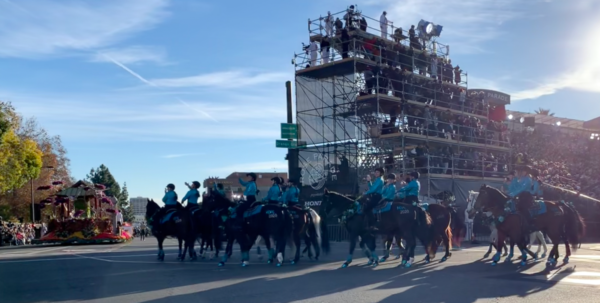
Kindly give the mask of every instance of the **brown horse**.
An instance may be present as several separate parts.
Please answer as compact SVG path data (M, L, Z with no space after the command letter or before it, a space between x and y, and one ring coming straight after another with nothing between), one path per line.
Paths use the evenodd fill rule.
M520 212L526 215L533 209L540 207L539 203L543 203L546 211L532 218L532 227L537 231L541 231L548 235L552 242L553 246L550 252L549 261L555 265L559 257L558 248L559 242L562 237L565 243L566 255L563 261L565 264L569 262L569 258L571 254L571 248L569 242L572 246L572 249L575 251L585 230L585 225L581 217L575 208L563 203L551 201L536 202L530 192L522 192L516 197L515 201L516 209Z
M472 219L477 212L492 212L498 232L497 243L504 243L506 237L510 237L511 246L516 244L522 253L522 266L526 265L528 254L535 258L535 255L526 247L528 231L524 228L527 225L524 218L519 214L505 211L506 203L511 199L497 189L483 184L479 191L479 194L472 209L469 210L469 217ZM496 265L500 259L502 246L497 244L497 251L492 260L492 265ZM558 243L559 239L555 240L553 238L553 243Z

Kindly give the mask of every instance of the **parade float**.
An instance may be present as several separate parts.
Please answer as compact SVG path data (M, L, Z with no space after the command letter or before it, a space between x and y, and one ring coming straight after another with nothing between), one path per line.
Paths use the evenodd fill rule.
M133 236L117 224L118 207L116 198L105 195L106 186L99 184L94 184L80 181L67 188L61 188L60 180L49 186L41 186L37 190L53 190L57 192L40 202L40 209L51 208L51 219L48 225L48 232L40 238L33 241L34 244L89 244L112 243L123 243L131 240Z

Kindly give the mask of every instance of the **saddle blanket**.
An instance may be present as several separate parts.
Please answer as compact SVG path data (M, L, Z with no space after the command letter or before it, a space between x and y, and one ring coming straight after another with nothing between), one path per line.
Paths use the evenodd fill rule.
M170 211L161 219L160 223L163 224L169 221L173 216L176 212L177 211ZM177 218L179 217L174 217L175 220L179 219Z
M392 206L393 202L386 202L386 203L375 206L372 211L374 214L378 214L390 211Z
M543 214L546 213L547 209L546 204L542 201L535 201L533 206L529 209L529 213L531 216L532 217L538 216Z
M244 218L250 217L260 213L262 211L263 205L257 205L257 206L244 212Z

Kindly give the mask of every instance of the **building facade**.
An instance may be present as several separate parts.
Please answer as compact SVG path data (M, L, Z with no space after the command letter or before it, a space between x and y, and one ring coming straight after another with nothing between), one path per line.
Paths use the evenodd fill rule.
M133 198L130 198L130 205L133 211L133 213L135 218L134 222L132 222L134 226L136 226L144 222L145 222L146 205L148 200L148 198L142 197L137 197Z

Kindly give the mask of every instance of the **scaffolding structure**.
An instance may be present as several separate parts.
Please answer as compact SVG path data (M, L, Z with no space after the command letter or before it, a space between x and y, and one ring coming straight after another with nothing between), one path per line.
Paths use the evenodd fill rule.
M468 95L467 74L449 60L450 47L434 40L419 38L415 30L406 31L389 23L390 34L382 33L379 29L367 26L368 20L380 21L363 15L356 10L347 10L307 22L311 45L304 45L302 51L294 56L296 72L296 119L300 129L299 138L307 143L299 153L302 184L319 190L325 187L349 194L355 194L367 174L379 166L399 175L413 171L420 171L427 181L420 181L428 196L436 188L430 184L433 178L499 181L508 171L510 151L505 130L502 125L488 121L490 107L476 94ZM444 155L422 152L428 147L447 151Z

